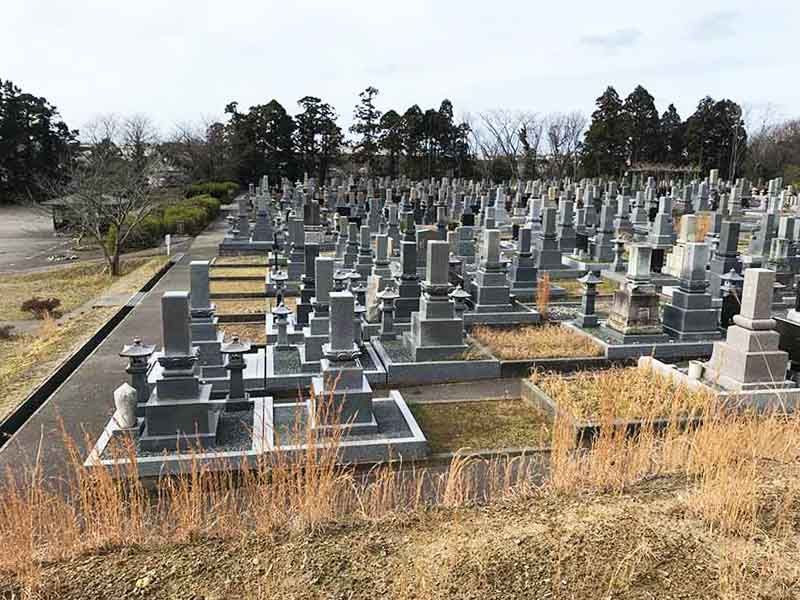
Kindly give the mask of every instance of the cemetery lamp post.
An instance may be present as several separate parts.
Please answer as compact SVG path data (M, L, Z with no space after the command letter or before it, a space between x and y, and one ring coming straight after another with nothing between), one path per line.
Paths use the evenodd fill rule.
M134 338L132 344L125 345L119 355L124 358L128 358L129 362L126 372L131 375L131 385L136 391L138 404L143 404L147 402L150 394L147 382L147 375L149 359L155 350L155 345L144 345L140 338Z
M221 353L227 356L226 368L230 373L229 391L228 398L232 400L246 399L246 395L244 387L243 372L246 367L246 362L243 355L251 350L251 345L246 342L241 342L238 336L233 336L230 342L224 343L220 349Z
M284 287L285 283L288 279L288 274L282 270L278 270L272 277L273 282L274 280L276 291L276 303L279 304L283 303L284 291Z
M348 280L347 288L355 295L355 289L358 285L361 278L361 276L356 270L352 270L347 274Z
M395 288L388 286L375 296L381 301L380 311L381 309L381 323L380 336L382 340L392 340L396 339L396 333L394 329L394 310L395 312L394 302L399 296Z
M343 270L339 270L333 275L334 285L334 291L340 292L345 290L345 283L349 278L349 274Z
M733 269L720 277L722 283L721 287L722 297L722 306L720 312L720 326L725 330L733 321L733 317L740 312L740 301L744 278Z
M603 281L594 271L588 271L584 276L578 279L584 288L581 302L581 311L576 319L577 324L583 328L596 327L598 323L595 311L595 304L597 293L596 286Z
M611 270L617 272L621 272L625 271L624 257L625 243L625 238L618 237L611 240L615 244L614 257Z
M453 300L456 317L464 321L464 313L467 307L465 302L472 296L459 285L453 291L449 293L449 298Z
M289 344L287 331L288 325L288 315L292 312L289 310L282 301L277 307L272 310L272 314L275 320L275 325L277 329L277 339L275 349L280 350L289 348Z

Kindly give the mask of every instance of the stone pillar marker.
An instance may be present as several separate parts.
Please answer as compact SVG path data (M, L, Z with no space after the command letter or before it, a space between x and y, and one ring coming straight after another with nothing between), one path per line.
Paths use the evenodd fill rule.
M627 267L627 277L635 281L650 280L650 266L652 247L646 244L632 244L629 250L629 259Z
M190 302L192 310L201 310L213 308L210 302L209 271L210 263L204 260L194 260L190 262L190 287L191 291Z
M351 359L357 357L359 352L353 338L353 317L355 305L355 299L351 292L347 291L340 292L330 292L330 299L329 342L323 345L323 354L330 359Z
M316 303L327 307L333 283L334 263L334 259L330 257L317 257L315 260L315 299Z
M192 342L190 324L189 292L181 291L168 291L162 295L162 339L165 357L184 357L193 356Z

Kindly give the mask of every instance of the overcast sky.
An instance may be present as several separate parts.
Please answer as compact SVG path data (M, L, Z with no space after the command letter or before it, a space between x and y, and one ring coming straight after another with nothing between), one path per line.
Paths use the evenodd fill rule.
M0 77L53 102L71 127L79 127L99 113L147 113L165 131L177 122L222 115L225 104L236 99L242 108L276 98L293 114L299 97L312 94L332 103L347 125L359 91L371 84L380 89L378 108L404 110L413 103L436 108L445 96L453 101L457 115L497 107L542 111L593 110L594 100L610 83L623 97L641 82L654 96L660 113L673 101L684 119L705 94L758 107L773 103L784 116L800 116L800 0L593 1L473 0L124 0L3 0L0 10Z

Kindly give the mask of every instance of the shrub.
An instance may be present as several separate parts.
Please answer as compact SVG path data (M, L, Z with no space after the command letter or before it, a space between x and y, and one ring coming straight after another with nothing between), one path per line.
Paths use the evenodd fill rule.
M227 181L229 182L206 182L193 184L189 186L186 192L186 198L190 198L198 196L207 195L220 200L226 200L231 198L239 188L238 183Z
M14 330L16 326L8 324L10 325L0 325L0 340L12 340L15 336Z
M41 298L35 296L22 303L21 310L29 312L37 319L43 320L49 318L56 318L60 317L62 313L56 309L62 304L59 298Z

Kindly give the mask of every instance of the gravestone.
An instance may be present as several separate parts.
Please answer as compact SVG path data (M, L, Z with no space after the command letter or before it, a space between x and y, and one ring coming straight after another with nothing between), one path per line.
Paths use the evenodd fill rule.
M663 332L659 317L659 302L655 287L650 278L650 264L652 247L646 244L637 243L630 245L628 267L625 280L615 293L606 326L621 335L623 343L642 341L666 341L667 337Z
M210 301L209 278L209 261L190 261L190 289L191 331L193 343L198 349L198 360L203 377L225 377L226 373L223 364L223 358L220 352L223 335L218 329L218 318L215 314L215 306Z
M156 381L155 386L148 401L144 406L144 428L139 440L139 445L142 450L155 451L210 447L215 443L221 404L210 401L212 384L201 384L196 372L197 350L193 345L191 333L189 292L172 291L162 294L161 307L163 352L158 359L163 371Z
M536 299L538 270L535 265L531 250L532 236L532 230L528 227L523 227L519 231L518 249L512 261L509 278L511 292L519 301L532 301Z
M377 433L378 427L373 411L372 401L373 393L365 375L360 361L361 349L354 343L353 334L354 296L348 291L330 293L330 312L328 341L323 346L323 357L321 361L322 376L312 378L313 425L321 434L332 433L335 428L344 428L345 435L360 435Z
M724 221L721 227L718 245L710 264L708 275L709 291L713 298L721 298L722 277L731 271L741 274L742 266L739 256L738 245L739 239L740 223L732 221Z
M663 307L663 325L664 331L682 341L716 340L721 337L717 324L719 317L719 311L712 307L712 295L707 292L706 269L708 262L710 249L707 243L689 242L685 246L678 288L673 291L671 301Z
M536 255L536 267L541 271L560 269L565 268L562 262L562 254L556 236L556 209L552 207L546 207L543 212L542 230L537 238Z
M420 303L419 311L411 314L411 330L404 335L403 341L411 353L415 362L452 359L458 358L466 351L467 347L463 340L463 321L455 316L453 302L448 295L450 288L448 272L449 264L449 247L447 242L435 240L427 244L426 278L422 285L423 294Z
M733 317L734 324L728 328L725 341L715 342L711 359L706 363L703 379L726 390L740 392L764 389L780 389L795 387L794 383L786 380L788 353L779 350L779 335L775 330L775 322L771 317L771 311L775 274L771 269L750 268L745 271L740 313Z

